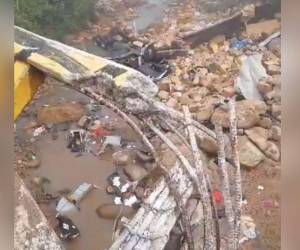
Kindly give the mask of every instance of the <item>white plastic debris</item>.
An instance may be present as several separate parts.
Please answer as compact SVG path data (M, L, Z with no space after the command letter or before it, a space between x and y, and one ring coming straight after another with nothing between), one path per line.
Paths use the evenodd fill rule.
M72 203L67 200L66 198L62 197L59 201L56 207L56 211L61 215L66 215L73 212L76 212L77 210L76 206Z
M136 203L137 203L138 200L136 196L134 195L133 195L127 199L124 200L124 205L132 207L131 206Z
M260 190L264 190L264 187L262 185L258 185L257 189Z
M122 204L122 200L120 196L119 198L118 196L114 198L114 203L117 205L121 205Z
M253 100L261 100L262 98L257 88L257 85L262 78L264 78L268 77L266 70L263 66L261 62L262 60L262 54L256 54L254 55L241 57L242 63L241 71L239 76L236 82L237 87L241 90L241 92L246 99Z
M93 187L92 185L87 183L82 183L68 198L67 200L65 197L63 197L61 198L58 203L56 207L56 211L60 214L62 215L66 215L69 213L71 213L78 210L76 206L74 205L81 201L84 197ZM73 201L74 201L74 203L70 202Z
M46 130L44 126L42 126L37 128L36 128L33 133L33 136L36 137L40 135L41 134Z
M272 40L280 36L281 34L281 32L277 32L275 33L274 33L267 38L258 45L260 47L264 47L269 44Z
M129 188L131 186L130 183L127 183L122 186L120 191L122 192L120 193L125 193Z
M240 241L240 242L242 241L243 242L250 239L255 239L257 237L256 230L256 226L253 219L249 216L241 216L241 227L242 237Z
M242 205L247 205L248 203L249 202L245 199L246 200L242 200Z
M93 186L92 184L84 183L80 185L69 197L69 199L76 202L77 203L83 199L84 197L85 196L86 196L88 192L92 190Z
M104 143L105 145L120 146L121 144L121 137L119 136L106 136L105 139Z
M63 223L63 228L67 230L69 230L69 225L65 223Z
M120 177L119 176L115 176L112 180L112 185L116 187L120 187L121 183L120 181Z

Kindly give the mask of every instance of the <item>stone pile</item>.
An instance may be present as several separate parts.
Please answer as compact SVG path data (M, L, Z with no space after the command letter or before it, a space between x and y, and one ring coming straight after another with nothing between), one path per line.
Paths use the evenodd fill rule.
M173 67L172 73L166 78L159 83L159 89L158 98L168 106L181 111L182 105L187 105L192 113L195 119L210 126L215 123L219 123L225 128L229 128L229 114L227 105L219 105L224 98L237 97L237 102L236 106L238 119L239 145L240 159L243 166L249 168L255 167L265 159L271 159L274 164L280 161L281 111L281 88L280 67L281 63L280 56L280 38L276 38L277 42L273 40L261 52L255 45L255 41L251 41L252 45L240 50L235 50L230 47L235 39L227 39L223 36L218 36L209 42L189 51L189 56L183 57L178 57L170 62ZM262 63L269 77L260 79L257 88L263 99L252 100L246 99L236 85L236 79L239 75L241 63L240 56L254 54L257 53L263 53L263 58ZM210 147L205 149L208 153L217 152Z

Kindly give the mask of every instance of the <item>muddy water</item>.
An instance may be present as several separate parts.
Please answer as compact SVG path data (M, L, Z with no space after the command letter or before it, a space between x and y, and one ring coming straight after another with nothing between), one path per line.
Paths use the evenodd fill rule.
M43 136L38 143L38 147L40 151L40 156L42 164L41 167L34 171L30 171L30 176L38 176L47 177L51 182L47 187L48 192L53 193L66 188L74 190L83 182L94 184L102 188L93 190L80 202L80 211L70 215L70 217L80 230L81 234L80 238L76 239L68 244L67 248L71 250L95 249L104 249L110 245L111 241L112 221L106 220L102 220L96 216L95 209L101 204L113 201L105 192L106 177L113 172L114 168L112 163L110 154L105 154L99 159L88 154L78 157L71 153L66 147L66 141L62 132L57 140L53 141L49 136ZM54 207L52 203L52 210Z
M57 140L53 140L50 134L41 135L35 145L38 150L37 153L41 160L41 166L33 170L26 170L24 181L33 194L35 192L31 183L32 178L36 176L45 177L49 179L50 183L45 186L48 193L54 194L63 189L69 189L73 191L81 184L85 182L97 185L101 189L93 189L79 204L81 210L69 215L78 228L81 234L79 238L69 242L65 242L67 250L100 250L108 248L111 244L113 221L99 218L95 211L98 206L105 203L112 203L112 197L106 194L105 190L107 177L115 171L112 159L113 150L109 150L98 158L88 153L84 153L81 157L77 157L66 148L67 143L66 138L68 131L60 131ZM88 99L84 96L64 87L58 86L50 89L41 97L30 105L28 113L34 114L37 108L44 104L53 104L59 101L79 101L86 102ZM111 111L103 107L97 114L100 120L111 119L117 126L114 134L122 136L122 139L139 143L135 134L128 126ZM18 141L23 142L31 138L21 129L27 124L34 119L33 115L21 117L17 122L17 133ZM55 214L56 200L48 204L39 205L51 224L55 221Z

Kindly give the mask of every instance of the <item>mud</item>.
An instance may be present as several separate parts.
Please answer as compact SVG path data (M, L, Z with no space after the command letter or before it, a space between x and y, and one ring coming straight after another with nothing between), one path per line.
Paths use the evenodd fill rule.
M23 169L22 174L26 185L29 189L34 197L37 197L35 186L31 183L34 177L39 176L49 179L50 183L45 184L45 192L56 195L62 190L68 189L74 191L78 186L84 182L90 183L96 185L100 189L94 189L79 203L80 211L74 213L69 216L78 228L81 234L79 238L68 242L64 242L67 250L79 250L86 249L93 250L104 249L110 246L112 236L113 220L107 220L99 218L96 213L96 210L100 205L113 202L112 197L106 194L107 177L113 173L115 169L112 157L113 150L108 150L98 158L89 153L83 153L82 157L74 154L66 147L67 143L66 138L68 131L58 131L58 137L54 141L50 133L46 133L39 136L36 142L32 143L27 142L33 137L23 130L26 125L35 120L33 115L38 107L47 104L55 104L60 101L71 101L88 102L89 99L74 91L61 86L52 86L42 93L38 99L33 101L17 122L17 135L16 139L17 143L22 149L18 156L21 157L31 148L35 149L35 153L41 161L41 167L34 169ZM96 114L100 120L112 120L116 126L114 134L122 136L123 140L140 143L133 131L129 128L125 122L120 119L111 111L103 107ZM55 217L56 213L55 208L58 199L46 204L40 204L40 208L46 216L50 224L55 227ZM75 126L74 122L71 126Z

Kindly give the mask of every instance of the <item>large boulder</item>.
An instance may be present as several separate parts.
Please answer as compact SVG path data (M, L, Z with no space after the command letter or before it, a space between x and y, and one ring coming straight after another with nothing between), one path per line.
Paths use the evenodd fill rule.
M238 139L238 150L241 166L243 166L247 168L252 168L257 166L264 158L264 156L258 148L245 136L240 136Z
M267 142L269 135L269 131L263 128L259 127L254 127L254 128L247 130L245 130L245 133L251 141L263 151L267 148Z
M200 148L207 153L212 154L217 154L219 149L219 146L216 140L209 136L206 136L206 135L201 138L197 137L197 141ZM225 151L227 159L232 157L232 148L231 146L229 137L225 134L224 133Z
M113 154L113 156L114 164L118 166L123 166L127 165L131 162L132 158L130 153L126 151L120 151Z
M131 181L138 181L142 179L147 175L147 171L142 167L138 165L128 165L124 167L124 171L127 176L128 176Z
M267 107L265 103L261 101L245 100L243 100L236 103L236 107L238 124L238 128L243 128L245 129L250 128L254 126L258 123L260 119L260 115L265 114L267 110ZM211 118L211 122L215 124L219 124L224 127L229 128L230 124L229 117L229 112L228 108L220 107L218 107L214 112Z

